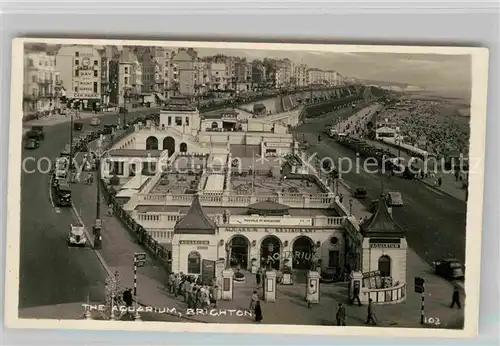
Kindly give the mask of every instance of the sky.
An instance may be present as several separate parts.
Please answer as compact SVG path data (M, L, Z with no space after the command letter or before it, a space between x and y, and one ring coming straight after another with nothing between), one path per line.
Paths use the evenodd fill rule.
M354 77L364 80L402 83L414 85L429 91L445 95L469 98L471 86L471 59L468 55L414 54L376 53L336 53L313 51L287 51L242 49L217 49L195 48L201 57L218 54L245 57L249 60L267 58L288 58L297 64L304 63L312 67L337 71L345 76Z

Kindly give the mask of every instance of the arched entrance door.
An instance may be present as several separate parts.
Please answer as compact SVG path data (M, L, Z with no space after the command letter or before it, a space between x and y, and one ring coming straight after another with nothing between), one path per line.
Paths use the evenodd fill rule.
M183 142L183 143L180 144L180 146L179 151L183 153L187 152L187 144Z
M229 256L230 262L230 266L233 267L240 265L240 269L248 269L248 265L249 247L250 243L246 237L239 235L235 235L230 241L230 248L229 246L230 252Z
M211 127L213 129L217 129L218 127L218 123L216 122L212 122Z
M280 269L281 255L281 243L279 239L275 236L267 236L262 240L261 245L260 251L261 259L261 267L265 267L272 268L278 270Z
M384 255L380 257L378 261L378 268L381 277L391 277L391 259L389 256L385 255Z
M175 140L173 137L167 136L169 137L165 137L163 141L163 150L168 150L168 155L170 156L174 153L176 149L175 144Z
M158 150L158 140L156 137L152 136L151 136L146 139L146 150Z
M314 250L314 243L309 237L305 236L298 236L293 243L292 249L293 251L293 269L311 269L311 261L313 254Z

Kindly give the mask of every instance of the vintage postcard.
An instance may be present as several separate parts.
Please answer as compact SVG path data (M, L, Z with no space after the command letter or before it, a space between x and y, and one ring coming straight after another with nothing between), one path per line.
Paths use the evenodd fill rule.
M462 337L477 333L480 271L488 57L488 49L482 48L195 42L27 39L13 41L6 288L6 321L10 327L352 335Z

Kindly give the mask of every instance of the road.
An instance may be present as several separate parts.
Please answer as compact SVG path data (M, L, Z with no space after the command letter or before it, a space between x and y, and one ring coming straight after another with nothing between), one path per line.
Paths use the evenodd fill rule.
M19 309L46 305L63 304L87 301L87 294L91 301L103 301L105 273L92 248L71 248L67 246L66 236L71 223L75 223L76 219L71 208L54 208L51 202L49 190L49 183L50 174L37 171L31 173L23 172L21 179L21 216L20 239ZM23 150L23 160L30 157L39 161L41 157L51 158L58 157L60 152L69 141L69 122L44 127L45 139L37 150ZM103 124L116 121L116 114L100 116ZM90 119L81 120L84 124L84 132L89 130ZM26 170L32 170L37 166L32 162L27 161ZM130 119L144 112L129 112ZM48 166L46 161L42 169Z
M434 190L417 181L404 179L399 177L388 178L377 173L371 173L366 170L373 170L373 166L363 167L364 159L358 158L360 167L342 175L343 180L349 185L352 190L359 187L367 188L368 198L361 203L367 205L380 195L383 180L384 191L398 191L402 193L404 206L397 208L393 208L393 214L396 221L406 232L406 236L409 246L416 251L419 256L429 263L448 256L457 258L465 263L465 252L466 204L462 201ZM324 130L324 126L331 123L333 119L339 116L345 117L345 110L341 110L341 116L338 112L315 119L308 119L307 123L298 127L297 131L310 143L309 153L317 153L318 158L329 157L337 164L340 157L355 163L356 157L355 153L323 135L323 141L317 142L317 134ZM347 170L347 163L341 165L343 170Z

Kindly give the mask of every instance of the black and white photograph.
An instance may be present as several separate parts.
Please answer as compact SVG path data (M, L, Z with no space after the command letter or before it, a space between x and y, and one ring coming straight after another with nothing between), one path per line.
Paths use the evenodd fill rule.
M463 47L379 46L213 42L137 41L26 38L13 40L13 57L10 126L6 294L5 318L12 327L321 334L344 335L403 335L461 337L477 332L482 221L488 55L488 49Z

